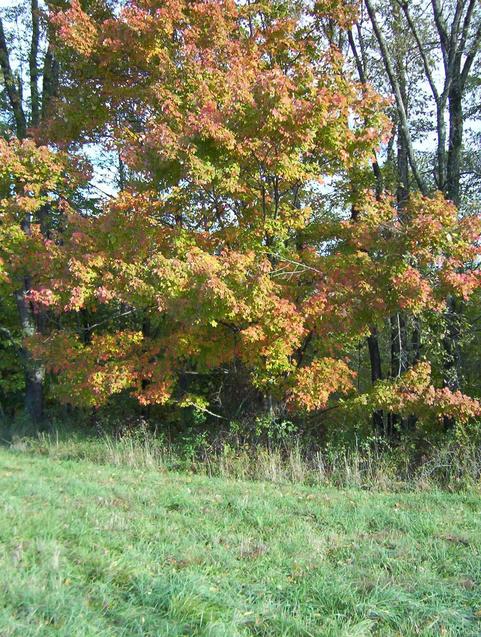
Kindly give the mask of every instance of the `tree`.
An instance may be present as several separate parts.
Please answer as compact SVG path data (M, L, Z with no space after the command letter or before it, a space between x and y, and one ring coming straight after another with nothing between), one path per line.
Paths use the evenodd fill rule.
M21 24L20 28L29 33L28 70L26 79L18 65L22 64L24 52L20 46L20 42L16 42L17 48L9 46L9 41L2 17L0 15L0 65L5 96L1 115L6 118L7 132L10 122L14 133L19 140L24 140L42 125L48 114L50 104L57 91L58 69L51 42L47 39L46 47L41 51L42 30L41 25L41 11L37 0L31 0L28 15L24 6L18 7L17 12L13 17ZM42 420L43 404L43 385L45 371L43 365L32 357L27 348L19 346L25 372L25 408L32 421L38 424ZM27 337L32 335L41 328L41 316L35 314L27 298L31 284L31 278L29 272L25 270L23 280L18 281L18 288L14 291L22 336ZM30 235L32 224L35 220L29 210L19 222L24 235ZM47 216L47 210L43 208L38 210L38 220Z
M352 25L355 10L344 3L317 4L313 11L291 4L273 2L240 5L227 1L158 4L153 0L134 0L114 16L98 18L74 2L53 21L70 52L72 77L83 83L76 101L67 85L59 95L59 110L72 124L64 141L99 140L119 151L126 168L122 192L106 201L100 216L81 213L69 205L62 230L46 238L36 230L21 249L35 280L27 299L39 310L46 308L69 317L86 310L93 315L107 306L107 316L79 335L72 320L45 339L30 338L30 346L61 378L56 392L65 399L95 406L117 393L129 391L142 404L193 404L212 413L205 394L192 392L188 377L199 375L212 379L241 369L257 392L296 412L319 411L349 394L356 405L352 354L381 322L401 312L443 314L446 293L470 294L478 285L478 272L458 269L476 259L479 219L470 216L458 221L456 209L441 197L412 196L403 201L402 219L396 199L376 188L371 175L372 158L390 134L383 101L364 81L354 82L331 35ZM375 384L373 392L360 398L362 404L418 411L422 418L452 415L462 419L477 413L478 405L455 390L434 388L424 363L395 384ZM3 177L14 183L33 149L14 145ZM4 215L16 226L11 214L21 206L38 210L38 195L25 192L6 197ZM337 202L325 198L322 183L334 182ZM90 117L73 116L80 98ZM429 396L428 408L411 395Z
M393 1L378 3L367 0L364 4L366 12L350 35L349 39L356 66L366 78L370 78L383 93L390 93L394 96L395 108L394 117L398 124L396 140L399 157L406 157L397 167L398 183L413 186L426 193L439 189L463 211L470 208L470 202L462 193L472 190L467 177L474 178L469 169L474 153L464 146L465 122L463 107L468 108L472 117L477 111L470 106L477 89L477 83L472 81L471 74L475 66L481 41L479 6L474 2L439 3L433 1L426 6L422 3ZM450 295L444 320L438 322L440 334L444 331L444 383L453 389L459 388L461 380L460 331L462 304L456 297ZM406 362L419 360L420 339L419 324L415 321L410 344L401 320L399 324L399 339L392 333L391 342L395 347L391 354L391 367L400 369L397 350L401 344L406 356ZM432 131L435 135L435 143L430 142Z

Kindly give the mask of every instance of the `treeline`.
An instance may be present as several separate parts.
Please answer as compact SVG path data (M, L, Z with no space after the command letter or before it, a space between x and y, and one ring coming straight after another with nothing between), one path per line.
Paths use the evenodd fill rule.
M406 2L395 0L308 3L271 0L257 2L160 0L32 2L2 10L0 22L1 93L0 98L0 404L5 420L24 414L39 427L54 416L151 422L153 426L196 427L201 431L277 429L287 436L294 429L317 439L382 437L394 443L404 438L434 441L453 434L474 437L481 410L479 319L481 315L479 258L481 153L479 149L481 9L477 0Z

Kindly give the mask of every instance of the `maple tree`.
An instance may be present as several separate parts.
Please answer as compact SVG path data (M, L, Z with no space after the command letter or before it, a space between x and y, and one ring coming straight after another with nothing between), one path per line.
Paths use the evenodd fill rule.
M62 152L26 141L2 143L0 177L6 185L1 198L3 280L12 284L26 267L33 279L28 299L34 308L64 319L52 330L30 338L29 347L58 378L53 388L58 398L87 406L101 406L113 395L128 391L142 405L173 403L210 410L208 395L191 391L181 379L189 374L208 375L240 368L259 395L270 395L294 413L322 410L334 401L343 407L394 410L428 420L450 415L461 421L481 415L479 403L457 391L434 387L430 364L423 361L396 379L375 384L370 392L358 395L352 355L376 325L402 310L414 316L443 314L448 294L467 298L479 288L480 274L472 266L479 254L480 219L471 215L459 220L456 208L441 195L411 195L401 213L392 196L375 192L370 168L379 147L391 134L383 99L347 72L342 54L325 35L325 22L347 29L356 17L356 6L343 2L319 2L310 7L272 1L249 4L220 0L194 2L131 0L114 15L92 15L75 0L52 21L84 83L79 96L68 85L57 101L57 112L71 127L51 121L48 136L66 149ZM88 176L68 150L78 140L99 140L119 153L126 172L119 192L105 200L98 214L87 214L72 204L72 194ZM34 223L29 235L18 233L22 218L46 203L58 211L58 220L45 235ZM79 330L74 317L85 311L102 318ZM323 196L328 188L336 188L337 205ZM78 98L84 106L78 119Z

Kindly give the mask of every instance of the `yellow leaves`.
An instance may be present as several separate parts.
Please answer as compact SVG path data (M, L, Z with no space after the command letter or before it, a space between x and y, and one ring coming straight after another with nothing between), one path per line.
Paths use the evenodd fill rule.
M45 146L37 146L33 140L29 139L20 141L16 139L9 140L0 139L0 184L4 181L10 185L14 191L13 196L3 200L0 209L4 208L7 204L12 206L14 201L19 210L26 208L31 212L47 202L51 200L51 192L75 185L82 179L74 160L61 152L54 152Z
M357 18L358 14L358 2L351 0L345 1L341 3L332 2L332 0L316 0L313 6L313 15L324 18L327 16L338 24L341 28L349 28Z
M144 340L142 333L134 331L120 331L113 334L93 334L90 344L84 345L77 337L64 332L54 333L45 340L31 339L29 346L37 357L44 360L50 370L60 375L54 390L60 400L81 405L100 406L112 395L137 386L139 382L139 374L136 364L141 357Z
M107 360L111 357L115 357L124 354L133 346L140 345L143 341L143 336L141 331L123 331L119 331L113 334L93 334L91 345L92 352L98 352L97 360Z
M128 370L124 367L120 367L114 364L108 364L103 369L94 371L88 378L88 382L89 388L93 395L96 404L101 404L107 400L109 396L119 393L130 386L132 381L132 377Z
M481 404L476 400L457 391L452 391L446 387L437 388L432 384L431 367L429 361L421 361L398 378L380 381L375 384L371 392L359 396L346 403L347 408L352 410L358 408L366 409L370 411L383 410L400 414L404 416L416 415L422 425L439 422L446 416L454 418L458 423L463 424L481 415Z
M209 402L203 397L198 395L190 394L185 394L179 402L179 407L186 407L193 406L201 410L205 410L209 406Z
M220 270L221 266L218 258L203 251L198 248L192 248L186 256L187 262L191 272L195 276L212 276Z
M84 259L80 260L79 258L73 257L68 260L67 267L70 273L74 276L76 280L82 283L88 284L95 279L96 275L95 270L91 268L91 264Z

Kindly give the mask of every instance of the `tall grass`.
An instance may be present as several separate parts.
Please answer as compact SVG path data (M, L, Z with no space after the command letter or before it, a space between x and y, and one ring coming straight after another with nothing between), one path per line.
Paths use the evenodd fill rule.
M225 443L214 447L207 444L197 446L168 443L163 439L145 431L119 436L104 434L93 436L56 430L48 433L12 438L7 444L14 450L44 455L58 459L89 460L96 463L166 471L187 471L196 474L236 479L312 485L330 485L340 487L357 487L384 490L445 488L451 490L481 487L481 447L451 441L414 461L412 455L398 448L376 445L329 448L307 452L299 442L279 447L260 445L234 445Z

